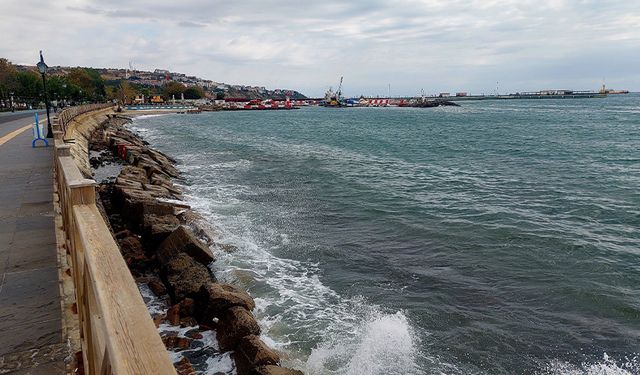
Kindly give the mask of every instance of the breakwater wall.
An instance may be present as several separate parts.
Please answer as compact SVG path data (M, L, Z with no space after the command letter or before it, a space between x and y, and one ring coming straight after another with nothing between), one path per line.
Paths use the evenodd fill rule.
M82 360L85 374L176 374L175 370L141 296L107 224L98 208L95 191L97 183L88 177L88 154L83 148L87 139L84 135L87 130L81 125L86 122L89 128L100 123L111 110L109 105L100 104L69 108L63 111L54 119L54 154L55 180L64 236L62 245L66 250L71 266L69 271L72 275L74 285L82 351Z

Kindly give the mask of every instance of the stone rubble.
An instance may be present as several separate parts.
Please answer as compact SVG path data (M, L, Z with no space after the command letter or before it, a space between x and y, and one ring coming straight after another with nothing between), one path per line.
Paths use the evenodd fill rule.
M176 351L188 349L207 328L215 329L220 349L224 351L232 351L238 374L297 375L303 372L280 367L280 356L259 338L260 328L251 311L255 308L255 302L245 291L233 285L220 283L207 266L216 259L209 247L214 243L204 235L189 219L189 207L179 202L182 198L180 190L170 179L180 177L173 158L149 147L147 143L123 126L130 120L116 115L109 118L90 135L90 148L100 153L88 161L94 169L107 163L126 163L113 181L101 182L98 191L106 214L127 265L138 282L147 284L158 297L168 297L172 305L163 316L153 318L157 326L164 323L194 328L186 338L168 334L161 338L167 348ZM174 364L179 374L197 374L190 360L185 357Z

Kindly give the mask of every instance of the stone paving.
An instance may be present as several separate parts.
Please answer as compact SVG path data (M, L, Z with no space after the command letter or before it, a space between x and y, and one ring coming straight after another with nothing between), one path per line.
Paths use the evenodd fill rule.
M31 133L29 129L0 146L0 374L61 374L64 370L64 348L55 232L54 227L53 186L53 147L31 148ZM33 118L0 117L0 137L31 122Z

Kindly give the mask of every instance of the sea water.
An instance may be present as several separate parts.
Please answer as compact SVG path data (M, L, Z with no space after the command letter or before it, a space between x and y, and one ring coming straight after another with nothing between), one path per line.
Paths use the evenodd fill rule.
M427 108L305 108L289 111L239 111L137 118L133 125L152 145L178 159L187 201L215 227L217 243L225 244L226 251L218 248L213 270L220 280L243 285L255 299L264 339L282 353L284 364L314 374L640 374L640 151L640 96L632 94L601 99L484 101L462 103L461 107Z

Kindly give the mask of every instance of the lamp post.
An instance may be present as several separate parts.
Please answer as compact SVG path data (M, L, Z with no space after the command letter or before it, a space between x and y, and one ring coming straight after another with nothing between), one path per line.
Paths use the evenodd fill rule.
M14 112L15 112L13 96L14 94L12 91L10 94L10 101L11 111Z
M42 76L43 82L43 87L45 103L47 115L47 134L46 138L53 138L53 134L50 119L50 109L48 100L46 84L46 80L45 76L47 71L48 66L45 63L43 59L42 51L40 51L40 61L36 65L39 71Z

